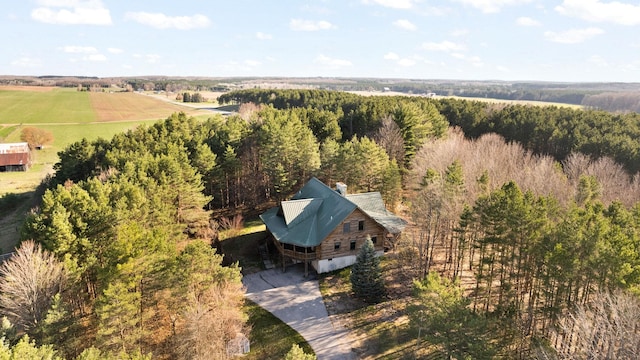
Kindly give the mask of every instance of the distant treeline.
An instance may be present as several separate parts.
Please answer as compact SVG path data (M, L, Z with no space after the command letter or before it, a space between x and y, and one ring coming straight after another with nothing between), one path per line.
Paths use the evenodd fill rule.
M585 97L582 103L582 105L593 108L616 112L640 112L640 91L634 92L609 92L591 95Z
M580 105L603 110L619 112L640 112L640 85L633 83L571 83L485 81L398 79L362 78L225 78L156 76L99 78L95 77L47 75L38 77L22 76L0 76L0 84L14 85L75 87L79 85L86 88L95 87L109 88L113 86L128 90L163 91L172 92L195 91L228 91L236 89L271 88L281 88L314 89L348 91L391 91L409 94L422 94L433 93L443 96L457 96L477 98L488 98L506 100L541 101Z
M226 93L217 100L221 103L244 103L269 104L278 109L299 108L309 108L322 109L339 112L338 122L345 137L370 134L378 128L382 119L392 113L399 101L409 101L423 107L433 103L452 126L460 126L467 136L475 138L487 133L497 133L507 140L521 143L525 148L538 154L549 154L559 161L564 160L571 152L580 152L595 159L605 156L611 157L624 166L631 174L640 171L640 120L640 113L617 114L600 110L577 110L561 107L549 106L507 105L455 99L443 99L437 100L418 97L364 97L349 93L321 90L271 90L253 89Z

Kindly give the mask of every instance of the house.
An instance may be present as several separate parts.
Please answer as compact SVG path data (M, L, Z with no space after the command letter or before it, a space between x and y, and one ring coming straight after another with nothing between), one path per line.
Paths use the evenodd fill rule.
M28 143L24 142L22 143L4 143L0 144L0 172L5 171L27 171L31 164L31 155Z
M280 206L271 208L259 216L265 224L272 240L282 258L284 272L286 260L305 264L305 276L307 272L309 263L319 274L346 267L355 263L357 254L367 238L370 237L378 254L383 254L386 245L396 240L406 225L405 221L387 210L379 192L373 192L358 194L347 194L347 186L339 182L334 190L315 178L311 178L290 200L281 202Z

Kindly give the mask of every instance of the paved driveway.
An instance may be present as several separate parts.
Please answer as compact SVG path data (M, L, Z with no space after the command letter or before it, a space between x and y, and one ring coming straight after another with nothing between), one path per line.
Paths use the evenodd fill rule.
M347 330L335 328L330 320L319 289L318 282L311 274L306 280L300 267L290 266L284 274L281 269L277 268L243 276L243 282L247 290L246 297L260 305L297 331L304 337L314 350L319 360L334 360L353 359L357 358L351 350Z

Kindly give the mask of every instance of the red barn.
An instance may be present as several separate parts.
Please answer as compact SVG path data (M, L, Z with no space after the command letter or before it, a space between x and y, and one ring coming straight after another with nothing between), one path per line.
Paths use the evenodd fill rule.
M25 143L0 143L0 172L5 171L27 171L31 164L31 155L28 143L24 142Z

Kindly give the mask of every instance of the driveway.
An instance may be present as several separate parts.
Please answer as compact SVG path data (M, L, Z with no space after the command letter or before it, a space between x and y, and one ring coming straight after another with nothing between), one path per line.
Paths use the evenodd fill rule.
M243 276L243 283L247 290L246 297L253 301L286 323L302 335L315 351L318 360L331 360L358 359L351 350L348 333L344 328L335 328L330 320L320 292L317 279L312 275L305 279L302 268L297 266L289 266L284 274L280 268L277 268Z

